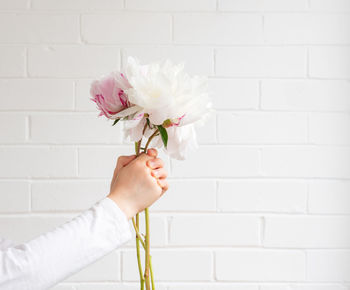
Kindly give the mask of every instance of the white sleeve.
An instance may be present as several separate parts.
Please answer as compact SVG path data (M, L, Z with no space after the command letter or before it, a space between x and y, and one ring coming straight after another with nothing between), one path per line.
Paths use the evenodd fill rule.
M15 242L11 240L2 238L0 238L0 251L3 250L4 250L12 246L15 246Z
M71 220L56 228L52 231L45 233L34 239L26 243L0 250L0 290L40 290L47 289L92 263L128 241L132 237L130 226L126 216L113 200L106 197L98 202L92 207Z

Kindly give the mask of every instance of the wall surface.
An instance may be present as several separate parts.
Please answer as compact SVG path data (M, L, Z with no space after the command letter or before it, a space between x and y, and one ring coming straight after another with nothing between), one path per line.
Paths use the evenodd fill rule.
M118 155L132 153L133 147L122 140L121 131L102 118L98 118L94 104L89 100L89 87L91 80L121 67L129 54L146 62L167 58L176 62L185 60L188 73L208 75L216 114L199 133L200 149L185 162L166 161L171 177L171 189L158 203L151 207L152 247L155 277L158 290L350 290L350 0L57 0L0 0L0 234L19 242L27 240L70 219L108 194L109 183ZM86 290L139 289L134 240L54 288L58 290Z

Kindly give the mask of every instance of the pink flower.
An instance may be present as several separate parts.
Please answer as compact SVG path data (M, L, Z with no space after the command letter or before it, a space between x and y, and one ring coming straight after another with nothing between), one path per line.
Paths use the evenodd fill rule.
M92 97L91 100L95 102L100 112L99 116L103 115L110 119L117 119L116 114L120 112L129 107L130 107L130 103L125 91L131 87L128 81L122 73L118 72L113 72L108 75L104 77L99 80L95 80L91 85L90 93Z

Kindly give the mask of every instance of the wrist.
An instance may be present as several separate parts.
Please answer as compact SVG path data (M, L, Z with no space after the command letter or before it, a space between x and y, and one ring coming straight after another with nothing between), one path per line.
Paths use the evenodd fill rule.
M123 199L121 198L119 194L112 194L110 193L107 197L109 198L116 203L119 208L123 211L128 220L132 218L135 215L133 210L129 207L127 202Z

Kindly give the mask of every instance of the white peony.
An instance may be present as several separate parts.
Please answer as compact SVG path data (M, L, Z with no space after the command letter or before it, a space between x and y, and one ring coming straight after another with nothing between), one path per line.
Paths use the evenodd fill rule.
M140 109L130 118L124 122L124 135L132 141L136 142L142 138L142 136L149 137L157 127L151 125L162 125L166 128L168 136L168 141L166 152L170 157L178 159L185 159L191 151L195 150L198 146L196 138L195 125L202 124L212 110L207 91L208 87L207 78L195 76L191 77L183 71L184 65L182 64L174 65L168 60L161 63L155 63L147 65L141 65L136 59L129 57L125 74L131 86L126 92L130 102ZM163 144L160 136L156 136L152 141L152 146L162 148ZM147 126L145 132L143 132L146 122L146 118L150 120L151 128Z
M178 125L183 125L192 123L202 118L208 111L211 105L208 99L208 85L207 78L197 76L191 77L183 71L184 65L182 64L174 65L168 60L161 63L154 63L147 65L142 65L135 59L129 56L126 71L126 76L131 86L126 92L131 103L143 108L143 112L148 114L152 124L161 125L164 121L169 120Z

